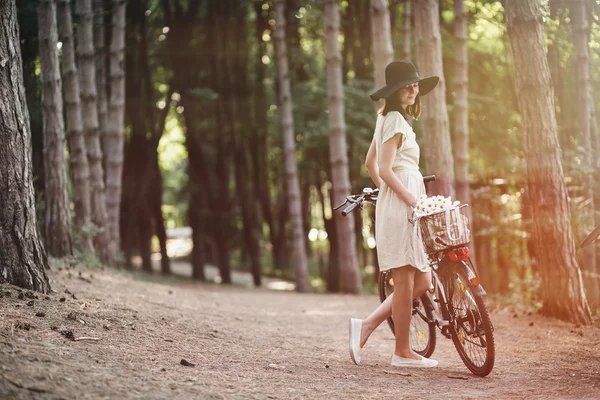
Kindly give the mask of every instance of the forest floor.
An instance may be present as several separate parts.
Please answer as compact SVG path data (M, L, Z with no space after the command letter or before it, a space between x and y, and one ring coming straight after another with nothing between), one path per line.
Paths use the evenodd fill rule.
M450 340L439 339L434 356L440 363L439 368L423 370L401 370L389 366L393 350L393 337L387 325L380 326L362 352L362 365L355 366L348 357L348 317L365 317L378 303L376 296L310 294L191 282L187 279L111 270L55 267L49 272L54 293L47 296L17 289L8 285L0 286L0 399L288 399L513 398L600 398L600 326L584 327L546 318L517 308L489 304L496 337L496 365L487 378L475 377L464 367Z

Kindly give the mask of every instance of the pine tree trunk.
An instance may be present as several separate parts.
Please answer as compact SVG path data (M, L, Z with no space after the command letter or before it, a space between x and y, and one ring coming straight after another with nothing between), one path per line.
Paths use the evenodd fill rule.
M401 55L402 59L410 60L411 56L411 20L412 22L411 14L411 10L412 0L404 0L403 12L402 17L403 15L402 30L402 51Z
M108 92L106 66L107 68L107 56L105 40L105 23L106 17L105 0L92 0L94 13L93 24L93 30L95 58L97 93L98 122L100 142L103 156L102 165L105 172L104 181L106 186L106 155L107 153L106 142L108 122L108 102L107 98Z
M375 87L378 89L385 86L385 69L388 64L393 61L394 54L392 42L388 4L388 0L370 0L370 10L373 50L373 62L375 81ZM380 108L383 104L383 99L374 104L376 108Z
M97 230L94 240L96 251L104 262L111 263L115 260L110 258L109 246L109 238L106 226L106 204L102 163L102 155L99 136L97 102L97 95L95 73L95 56L93 42L93 17L91 0L76 0L76 14L78 18L76 31L77 41L76 51L79 65L79 81L81 94L83 125L90 176L91 218Z
M16 6L14 0L0 1L0 61L0 122L0 176L0 205L0 248L2 252L2 261L0 265L0 284L8 283L32 290L48 293L51 288L45 270L48 266L45 252L38 235L32 172L31 137L28 109L25 100L25 93Z
M454 184L454 164L449 129L449 124L446 103L446 92L442 58L438 0L419 0L414 3L416 49L420 76L438 76L440 80L438 85L433 91L422 98L424 112L421 118L425 142L424 149L427 173L436 175L437 180L431 184L430 194L436 194L455 197Z
M251 189L249 177L251 170L249 161L247 126L240 123L244 121L250 121L249 100L249 87L248 82L249 72L247 67L249 60L248 51L247 30L245 24L238 24L237 21L243 20L245 12L243 8L236 8L229 16L230 33L232 37L228 44L227 57L228 84L233 88L230 104L231 115L239 116L230 122L232 126L232 138L233 151L236 162L234 164L235 188L243 225L242 229L243 239L242 251L244 256L242 260L249 263L254 285L258 287L262 285L262 271L260 263L260 256L259 241L260 231L256 215L254 193Z
M38 0L37 7L39 32L42 102L42 110L44 137L44 162L45 184L45 242L48 253L55 257L62 257L73 253L70 225L69 200L67 188L67 182L62 89L57 46L58 38L55 0Z
M338 39L340 23L339 7L338 0L325 0L324 20L325 24L325 51L327 71L327 81L330 159L333 190L333 203L340 204L350 193L350 188L344 114L341 57ZM343 217L337 212L333 217L335 222L338 247L338 262L340 270L341 288L343 293L362 293L362 285L356 253L353 219Z
M82 229L90 220L90 195L89 180L90 174L86 152L82 121L81 109L80 92L77 67L75 63L75 57L70 0L58 0L58 27L59 39L62 43L62 74L64 89L64 102L66 110L67 126L67 139L69 144L71 169L73 180L73 192L75 235L76 247L90 251L94 251L92 241L85 237Z
M560 8L562 0L549 0L550 20L554 22L550 25L553 26L545 33L549 40L547 56L553 84L555 93L557 126L560 146L564 154L570 144L564 119L565 111L563 107L563 79L562 77L563 71L560 64L561 57L558 40L560 27L563 25L564 21Z
M125 42L125 20L126 0L112 0L113 8L111 34L111 41L109 53L110 63L109 77L110 91L110 99L108 109L108 115L105 152L106 177L107 225L109 234L111 258L115 260L120 247L120 208L124 151L125 123L124 116L125 110L124 106L125 92L124 56Z
M592 109L590 74L590 64L587 29L586 8L586 0L570 0L569 5L573 37L576 70L577 104L577 114L576 122L578 129L577 135L580 146L583 150L582 158L581 175L586 205L583 210L583 227L585 232L591 232L595 227L594 190L593 192L595 166L596 162L593 158L591 123ZM595 278L597 269L594 246L587 246L583 252L582 268L591 272ZM589 299L593 306L599 306L600 288L598 278L585 279Z
M470 203L469 182L469 141L468 118L468 67L467 44L467 13L464 4L464 0L455 0L454 4L455 16L455 71L456 75L455 80L455 99L454 103L455 115L455 129L454 156L456 176L456 197L463 203Z
M286 182L288 211L292 228L292 256L296 274L296 291L305 292L309 290L307 260L305 248L305 238L303 226L302 212L296 155L292 99L285 32L286 24L284 14L284 0L274 0L274 6L276 15L275 44L276 61L279 80L279 102L281 109L280 121L283 140L283 151Z
M456 198L464 204L471 204L469 180L469 138L468 115L468 58L467 35L467 20L468 15L464 4L464 0L455 0L454 4L455 20L455 85L454 116L455 130L453 148L454 154L456 181ZM476 258L475 253L474 234L470 246L472 254L472 259ZM469 224L473 233L472 214L472 208L468 208Z
M523 129L524 145L524 157L527 163L527 178L533 221L535 252L538 259L542 284L543 314L562 319L585 324L591 323L591 314L583 288L581 272L576 260L567 195L558 142L552 83L545 51L541 10L537 0L506 0L507 27L514 61L516 88Z

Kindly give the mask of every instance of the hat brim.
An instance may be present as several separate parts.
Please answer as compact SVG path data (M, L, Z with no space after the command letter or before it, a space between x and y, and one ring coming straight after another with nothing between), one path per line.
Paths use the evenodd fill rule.
M419 95L423 96L427 94L436 87L439 81L439 77L435 76L431 76L433 77L423 78L424 79L415 78L404 81L398 82L394 84L387 85L373 93L370 96L373 101L377 101L381 99L386 99L389 97L399 89L410 84L419 83Z

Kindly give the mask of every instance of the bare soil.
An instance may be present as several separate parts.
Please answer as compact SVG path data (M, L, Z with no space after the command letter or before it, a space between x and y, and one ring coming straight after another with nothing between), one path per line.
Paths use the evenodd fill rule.
M20 290L9 285L0 286L0 399L281 399L518 398L600 398L600 330L598 326L584 327L489 304L495 331L497 357L494 371L486 379L473 376L462 363L450 340L439 338L434 356L440 363L439 368L426 370L397 370L389 365L393 349L393 338L386 324L376 331L363 351L361 366L353 365L348 356L348 317L366 317L379 301L375 296L360 296L309 294L196 283L179 278L127 273L115 270L64 268L54 267L50 274L54 293L47 296Z

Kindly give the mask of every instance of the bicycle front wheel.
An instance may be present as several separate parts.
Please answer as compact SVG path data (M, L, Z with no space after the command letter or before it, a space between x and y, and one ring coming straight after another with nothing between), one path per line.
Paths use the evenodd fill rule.
M409 335L411 348L417 353L424 357L428 358L433 354L436 344L436 328L433 322L433 305L430 298L426 294L414 300ZM380 272L378 285L380 301L382 302L393 293L394 289L391 271ZM395 334L393 318L390 316L387 320L389 326L393 334Z
M457 273L449 295L449 311L454 317L451 331L454 344L463 362L472 373L479 376L486 376L492 371L495 360L495 346L493 334L493 327L486 307L482 297L473 293L468 280L463 274Z

